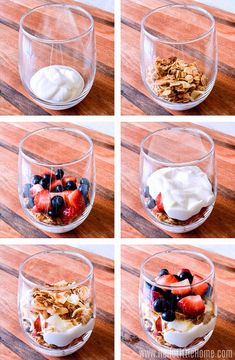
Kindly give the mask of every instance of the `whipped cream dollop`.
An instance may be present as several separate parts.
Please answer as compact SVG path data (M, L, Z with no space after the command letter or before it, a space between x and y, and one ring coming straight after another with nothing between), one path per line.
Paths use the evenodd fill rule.
M47 67L42 68L35 73L32 77L30 81L30 87L32 92L40 99L54 103L62 103L71 101L78 97L82 93L84 86L84 80L80 73L74 69L70 67L61 65L52 65Z
M93 330L95 319L91 318L86 325L80 324L74 326L70 321L61 319L57 314L51 316L46 320L47 324L47 328L42 328L42 334L44 341L51 345L55 345L59 347L63 347L68 345L74 340L80 337L84 334L89 332ZM43 324L43 320L42 321Z
M195 339L203 337L213 330L215 326L216 322L216 318L214 316L207 324L201 323L197 325L193 324L190 320L176 320L172 322L167 322L167 330L163 334L164 340L170 344L183 348L191 344Z
M168 216L174 219L184 221L200 212L201 209L210 205L214 202L215 198L212 190L212 186L206 174L197 166L185 166L183 167L165 167L155 171L150 176L147 181L147 185L149 186L149 192L152 198L156 200L158 194L161 192L164 209Z

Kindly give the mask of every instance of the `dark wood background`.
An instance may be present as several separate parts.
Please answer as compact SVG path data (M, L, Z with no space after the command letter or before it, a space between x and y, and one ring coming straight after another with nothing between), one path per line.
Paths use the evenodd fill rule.
M68 246L47 246L45 245L31 246L20 245L22 246L0 246L0 304L1 308L0 325L0 356L1 360L17 360L22 359L37 360L56 359L53 357L43 355L34 350L26 341L18 320L17 305L18 279L18 270L21 263L29 256L41 251L58 249L61 250L78 251L89 258L93 263L96 288L97 314L97 318L93 332L87 343L78 352L62 358L68 360L76 359L83 360L112 360L114 352L114 265L112 260L75 248Z
M50 0L11 0L7 1L0 1L0 115L114 115L114 15L90 6L80 4L85 9L93 15L95 22L97 53L97 71L95 80L92 88L88 95L81 103L70 109L60 111L45 109L33 102L22 85L19 74L18 67L18 39L19 23L21 16L29 10L37 6L55 2ZM70 0L69 3L78 6L79 2ZM57 3L64 3L64 0L56 0Z
M170 123L164 122L137 122L122 123L122 148L121 152L122 158L122 178L121 182L122 190L122 237L127 238L167 238L171 237L194 238L234 238L235 236L235 170L235 138L231 136L191 123L179 122ZM139 191L139 147L142 140L146 135L150 133L166 126L181 127L179 126L194 127L203 130L207 133L214 139L217 164L218 188L218 193L215 205L211 214L204 224L192 231L184 234L176 234L165 232L152 223L150 219L146 213L140 200Z
M234 260L220 255L191 246L173 245L168 246L166 245L140 245L138 246L122 246L122 329L121 333L122 345L122 360L136 360L147 359L161 360L178 359L175 357L167 357L159 353L151 344L141 327L138 309L138 298L140 267L142 261L149 256L157 252L175 248L180 249L196 250L208 256L214 262L216 277L215 289L217 295L218 317L215 329L209 341L203 348L203 350L213 350L215 355L208 358L206 354L199 357L195 355L187 359L204 360L214 359L217 360L225 360L234 359L235 353L235 345L234 341L235 333L235 305L234 301L235 291L234 272L235 274ZM228 354L223 356L219 354L218 350L232 350L232 357ZM234 256L235 248L233 247L230 254Z
M235 32L235 14L227 12L202 4L198 1L180 0L168 0L167 3L173 4L178 3L193 4L206 9L215 17L217 30L219 59L218 76L212 92L206 100L198 106L190 110L178 112L169 109L165 109L153 101L145 88L140 75L140 24L142 19L147 12L159 6L164 5L162 0L122 0L122 16L121 20L122 26L122 112L123 115L235 115L235 106L234 102L235 94L235 48L234 44Z
M114 238L114 170L114 141L112 137L103 134L99 132L87 129L68 123L60 123L20 122L14 123L0 122L0 152L1 156L0 163L0 237L5 238L18 238L22 237L31 238L46 238L50 237L65 238ZM74 127L82 130L91 137L94 143L94 150L96 162L96 174L97 188L95 202L90 214L86 220L77 228L69 232L62 234L47 233L35 227L25 215L18 198L18 146L21 139L27 132L39 129L51 125L56 126L65 126ZM71 153L74 148L71 147Z

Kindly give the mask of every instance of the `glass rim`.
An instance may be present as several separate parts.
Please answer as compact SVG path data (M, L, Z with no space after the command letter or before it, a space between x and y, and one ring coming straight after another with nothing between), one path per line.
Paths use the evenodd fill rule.
M160 42L165 44L180 45L193 43L197 41L201 40L209 35L215 28L215 20L212 14L206 10L201 7L195 5L179 4L168 4L170 5L166 5L158 7L146 13L141 22L141 31L142 31L148 36ZM165 40L157 36L151 34L147 29L145 25L146 20L152 15L165 9L169 9L172 8L183 8L189 10L193 10L205 15L210 19L211 23L210 29L206 31L191 40L181 41L169 40Z
M73 251L59 250L45 250L29 256L20 264L19 271L19 278L22 278L27 284L28 285L42 289L47 289L51 291L63 291L71 289L80 285L81 285L87 281L93 276L94 268L92 262L86 257L78 252ZM85 275L83 280L77 282L73 282L73 284L66 286L57 287L53 287L45 285L42 285L27 278L27 276L23 275L23 271L26 264L33 259L39 256L40 255L46 255L48 254L53 254L70 255L75 256L80 259L84 261L89 267L89 271L87 275L86 276Z
M144 268L147 263L155 257L161 255L161 254L178 253L192 255L196 256L202 259L203 260L205 260L210 267L210 271L208 275L204 277L203 278L202 280L190 285L192 288L206 282L214 275L215 270L214 265L212 261L210 258L203 254L199 252L195 251L176 249L171 249L173 250L164 250L156 253L150 256L149 256L141 263L140 274L146 280L153 286L157 286L157 287L166 289L168 290L177 288L178 289L183 289L188 288L189 285L178 286L173 284L169 285L164 285L160 284L156 281L151 280L146 274L145 270ZM180 282L176 283L179 284Z
M66 166L73 165L83 160L90 155L93 151L93 147L94 147L92 139L86 134L82 131L74 128L60 127L45 127L40 129L32 131L26 134L21 140L19 144L19 154L24 158L34 164L46 167ZM73 132L82 136L89 144L89 149L82 155L77 159L75 160L69 161L62 163L55 163L49 164L42 161L37 160L30 156L26 154L23 147L26 140L32 136L38 133L45 131L66 131Z
M167 128L162 128L150 133L143 138L140 145L140 154L142 154L147 158L158 163L159 164L166 166L187 166L191 165L196 164L204 160L211 155L214 151L214 142L211 136L209 135L205 132L201 130L196 128L184 127L165 127ZM201 158L189 161L183 162L177 162L158 160L153 157L145 152L144 145L147 140L158 133L162 131L171 131L173 130L184 131L188 131L202 135L208 140L211 146L209 151L204 155Z
M57 43L58 44L62 44L72 42L77 40L90 33L94 28L94 21L93 17L88 11L77 5L63 4L56 3L52 4L46 4L38 6L37 6L33 8L28 11L21 17L19 25L20 31L22 31L24 34L26 36L33 40L44 43L49 44ZM42 8L49 8L51 7L64 8L69 9L73 9L78 10L90 20L90 26L80 34L69 39L45 39L39 36L33 35L31 34L25 29L24 22L27 16L28 16Z

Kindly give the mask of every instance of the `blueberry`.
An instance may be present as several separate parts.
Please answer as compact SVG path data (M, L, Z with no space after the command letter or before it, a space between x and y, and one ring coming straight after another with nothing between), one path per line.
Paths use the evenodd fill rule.
M158 275L159 277L160 275L160 277L164 275L168 275L169 273L170 272L166 269L161 269Z
M87 197L89 189L89 186L87 184L83 184L79 186L79 190L82 194L84 198Z
M193 277L191 273L190 272L186 272L184 271L180 273L178 277L179 279L179 281L184 281L182 280L188 279L191 284L193 280Z
M204 297L211 297L213 291L213 287L208 283L208 287L206 293L205 292Z
M167 290L165 291L164 292L164 298L168 300L170 300L172 296L171 290Z
M149 198L148 203L147 201L147 206L149 209L153 209L155 207L156 203L154 199L153 198Z
M26 197L30 197L30 190L32 186L32 185L28 183L24 185L23 190L23 197L25 198Z
M90 203L89 197L87 195L84 200L85 200L85 204L87 207Z
M181 281L180 277L176 274L172 275L179 281Z
M64 190L63 186L62 185L58 185L56 186L54 191L57 192L63 192Z
M165 292L160 288L155 286L152 286L151 291L157 292L161 294Z
M76 182L70 181L69 180L66 184L66 190L75 190L77 187L75 183Z
M80 184L83 185L84 185L84 184L88 186L89 189L90 185L89 180L85 178L81 178L80 180Z
M32 209L34 206L34 202L33 198L28 198L26 202L26 205L25 205L27 209Z
M34 185L39 184L42 178L42 177L38 175L34 175L32 178L32 184Z
M63 178L64 174L64 173L63 169L57 169L55 173L56 179L58 179L58 180Z
M171 310L167 310L167 311L162 313L162 318L164 321L171 322L175 320L175 312Z
M150 196L149 191L149 186L146 186L144 189L143 193L145 198L148 198Z
M43 178L41 179L39 184L45 189L48 189L49 187L49 183L47 179Z
M162 312L166 310L167 304L166 300L163 298L160 298L156 299L153 303L153 307L154 311L158 312Z
M64 206L65 202L64 204L64 200L63 197L59 196L54 196L51 201L51 202L53 209L57 211L60 207Z
M177 306L177 302L176 298L177 296L173 294L170 295L172 296L168 298L167 303L167 308L171 310L176 310Z
M58 217L58 213L56 209L52 208L54 209L48 211L48 215L55 218Z

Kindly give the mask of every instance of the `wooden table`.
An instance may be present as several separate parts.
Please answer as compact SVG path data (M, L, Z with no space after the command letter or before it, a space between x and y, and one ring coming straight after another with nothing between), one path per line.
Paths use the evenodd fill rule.
M17 185L18 183L18 146L21 139L27 132L35 130L52 125L52 123L28 122L9 123L5 122L0 122L0 141L1 151L0 174L0 191L1 195L0 208L0 237L17 237L35 238L58 237L75 238L79 237L90 238L97 238L99 237L110 238L114 237L114 190L113 186L114 160L114 145L112 137L68 123L58 123L54 122L53 125L74 127L82 130L93 139L97 175L96 173L97 188L95 202L90 214L86 220L78 227L72 231L64 234L58 234L46 233L32 225L24 214L19 201ZM100 123L101 128L103 123Z
M1 360L8 360L31 359L36 360L55 359L52 357L39 354L36 350L32 349L26 340L18 322L17 305L18 277L18 269L20 264L29 256L41 251L53 249L77 251L86 256L91 260L94 266L94 272L96 288L97 316L94 330L87 344L77 352L69 356L64 357L64 359L95 360L112 360L114 351L114 265L112 260L84 251L67 246L21 246L0 246L0 276L1 280L0 291L1 317L0 318L0 346Z
M122 246L122 340L122 360L141 360L139 359L170 360L167 356L162 356L152 347L150 342L141 327L138 309L138 294L140 265L145 258L157 252L174 248L195 250L209 256L215 264L217 297L218 313L218 317L215 330L210 340L203 348L205 350L214 350L215 356L213 359L218 359L225 360L234 359L235 347L234 343L235 331L234 322L235 324L235 304L233 300L235 295L234 268L234 260L191 246L177 246L173 245L147 246L139 245L141 246ZM228 350L233 351L232 357L228 351L227 356L221 357L217 354L217 350ZM202 354L201 360L207 360L212 358ZM230 252L235 252L234 244ZM191 358L198 360L198 357ZM171 357L172 360L177 358Z
M21 82L18 69L18 40L19 22L22 15L30 9L43 4L56 2L49 0L10 0L10 1L0 1L0 102L0 115L114 115L114 16L110 13L82 4L81 6L92 14L95 21L95 25L97 48L97 71L95 80L92 89L86 98L79 104L73 108L61 111L50 110L43 108L35 103L28 95ZM80 5L77 1L69 1L70 4ZM56 0L57 3L64 3L64 0Z
M145 88L140 75L140 24L142 19L147 12L159 6L164 5L162 0L122 0L122 97L122 115L173 115L235 115L235 109L234 103L235 91L235 54L234 39L235 33L234 29L235 15L194 1L182 0L167 0L171 4L180 3L193 4L200 6L208 10L216 19L218 42L219 61L218 76L213 91L205 101L197 107L187 111L178 112L169 110L162 107L153 101Z
M197 237L206 238L218 238L235 237L235 184L234 180L235 176L235 141L234 137L190 123L177 122L173 123L160 122L144 123L122 123L122 226L122 237L129 238L138 237L159 238L176 237L193 238ZM168 126L179 127L183 126L201 129L214 138L217 163L218 189L218 194L215 206L210 216L202 226L188 233L182 234L174 234L165 232L152 223L146 213L141 203L139 193L139 146L144 136L158 129L167 127Z

